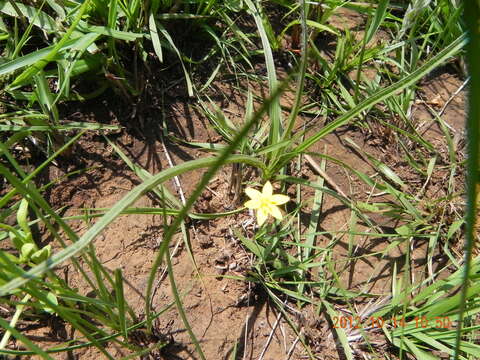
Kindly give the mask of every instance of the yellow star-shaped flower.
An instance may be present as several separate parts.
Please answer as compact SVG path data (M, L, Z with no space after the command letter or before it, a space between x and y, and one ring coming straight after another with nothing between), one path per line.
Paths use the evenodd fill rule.
M271 183L268 180L263 187L261 192L255 189L246 187L245 192L251 200L245 202L244 206L250 209L256 210L257 222L260 227L265 222L269 215L271 215L280 221L282 218L282 214L278 206L287 203L290 199L288 196L279 194L273 194L273 188Z

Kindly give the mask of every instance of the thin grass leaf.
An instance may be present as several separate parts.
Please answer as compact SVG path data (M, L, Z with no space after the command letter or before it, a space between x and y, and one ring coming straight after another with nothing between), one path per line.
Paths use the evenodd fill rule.
M49 85L45 76L43 69L33 76L34 82L36 86L35 91L36 97L44 113L49 114L52 121L54 125L59 125L59 115L58 110L53 100L53 95L50 90Z
M205 356L199 342L196 337L187 318L182 302L179 295L175 280L171 261L170 256L166 256L166 260L168 269L168 274L172 291L177 307L177 309L188 332L197 352L201 359L206 360Z
M159 37L154 15L155 14L151 13L149 19L149 30L152 42L152 43L155 53L159 59L160 62L163 63L163 55L161 43Z
M187 91L189 96L193 98L193 86L190 77L189 73L187 71L181 54L170 35L165 28L161 24L157 22L156 25L159 32L168 42L178 57L184 73L187 86Z
M168 228L160 245L160 248L154 261L147 285L147 292L146 296L147 300L146 314L148 322L148 328L151 329L150 312L150 304L154 280L156 272L160 266L164 257L167 253L169 244L176 230L183 221L189 210L210 180L222 165L233 162L234 156L231 155L244 139L252 127L258 123L261 118L274 101L280 96L286 87L290 79L286 79L277 89L272 98L267 99L262 105L258 111L240 130L236 136L226 149L221 152L219 157L213 159L208 170L204 175L194 191L184 205L180 213L174 221L172 225ZM259 166L264 172L265 168L263 163L259 163L258 160L246 157L243 157L244 160L240 161L241 156L237 161L255 166Z
M435 56L406 77L394 84L372 95L334 121L325 126L316 134L306 140L294 149L294 153L300 153L306 150L320 139L351 120L365 110L410 86L419 80L435 68L452 56L458 53L466 43L466 36L462 35Z
M13 132L22 131L48 131L55 130L59 131L82 130L118 130L122 128L117 125L109 125L97 123L77 122L69 122L69 123L58 125L35 125L31 126L11 125L0 125L0 131L15 131Z
M208 167L215 163L218 158L214 157L189 161L163 171L149 179L129 192L123 199L118 202L83 235L78 241L53 255L48 261L40 263L23 274L21 278L15 279L0 287L0 297L6 295L11 291L20 287L32 279L40 277L47 271L53 268L64 261L77 254L87 246L110 223L118 217L118 215L137 200L137 199L157 185L173 177L192 170ZM246 156L232 156L224 161L228 163L242 162L260 168L264 166L261 162L254 158ZM6 173L0 164L0 172Z
M9 325L9 323L2 318L0 318L0 326L4 329L8 331L17 339L22 342L25 346L33 351L36 355L40 355L43 359L52 360L54 359L47 353L37 346L24 335Z
M10 61L0 65L0 76L13 73L17 70L27 66L31 66L38 62L52 52L55 47L56 46L52 45L45 48L30 53L24 56ZM68 41L61 46L58 52L63 53L67 50L74 49L78 45L86 42L91 45L92 43L99 38L99 34L90 33L78 38Z
M468 102L469 106L466 126L468 143L467 180L467 207L465 217L466 221L465 242L465 261L463 277L463 286L461 294L459 314L460 312L460 316L456 339L454 360L458 359L460 355L461 341L461 332L467 297L473 265L472 258L472 251L474 247L475 237L475 226L477 219L478 204L477 199L479 188L478 186L480 175L479 169L480 165L479 148L480 134L480 105L478 101L480 97L480 51L477 46L480 41L480 30L478 26L478 19L480 19L480 4L476 1L469 1L464 4L465 8L464 15L465 22L469 33L469 42L467 46L467 57L471 81L468 98Z
M51 348L44 350L47 354L54 353L64 353L80 349L91 347L93 344L92 342L86 341L85 342L86 338L77 338L70 341L71 342L80 342L79 344L71 345L67 345L63 344L54 346ZM15 356L22 356L37 355L37 352L33 351L18 350L0 349L0 354L10 355ZM110 335L103 337L98 338L98 342L102 344L106 343L122 335L121 333L117 332ZM128 327L127 332L129 332L145 327L146 319L134 325ZM162 310L152 315L156 318L163 314L167 311L171 309L175 302L171 302L165 306ZM88 301L94 301L95 299L88 298ZM91 334L94 335L101 335L99 334Z
M354 358L353 353L348 340L345 330L339 327L336 327L335 330L345 355L348 360L353 360ZM334 323L334 319L335 317L339 318L337 314L333 308L327 301L323 300L322 299L322 303L325 308L327 313L330 318L331 323Z
M114 288L118 312L117 313L120 327L120 331L125 339L129 338L128 337L127 325L126 316L126 311L125 296L123 288L123 279L121 269L116 269L115 272L115 288Z
M402 337L401 342L405 344L409 351L413 353L417 358L417 359L434 360L438 360L439 358L433 355L422 350L413 342L407 338L406 337Z
M301 18L300 22L302 31L301 52L300 67L297 76L297 84L295 97L295 101L290 113L285 132L282 137L282 140L291 139L291 133L294 127L301 106L302 100L305 81L305 75L307 71L308 49L308 36L307 23L308 25L307 15L309 11L309 7L304 0L300 2Z
M365 44L367 44L371 41L385 18L389 3L389 0L380 0L375 12L375 15L365 35Z
M258 10L251 0L244 0L248 8L255 21L262 43L266 66L269 86L269 93L271 97L276 91L278 84L271 46L262 19ZM269 111L271 128L270 129L269 144L276 144L282 135L282 124L281 109L279 100L278 99L273 102Z
M315 245L316 232L318 225L320 217L323 200L323 191L321 190L324 186L325 179L319 175L314 183L317 187L315 191L307 232L305 236L304 250L302 259L308 259ZM325 170L326 162L324 158L320 166L321 166L322 170ZM299 292L303 294L304 287L301 284L299 287Z
M90 0L86 0L80 7L76 16L74 20L68 30L65 34L52 49L47 55L39 60L28 69L23 71L8 87L8 89L12 89L21 84L23 84L40 71L50 62L54 60L58 54L61 48L65 45L76 28L82 17L85 12L90 4Z
M116 152L120 157L138 177L144 181L151 178L152 176L147 170L136 164L131 161L128 157L116 144L106 137L105 138L109 144ZM180 209L182 205L174 195L161 183L159 186L152 189L152 190L157 196L160 201L168 206Z
M123 31L110 28L106 26L95 26L79 23L77 29L82 32L87 33L95 33L100 35L104 35L118 40L130 41L134 41L145 37L145 33L137 33L129 31Z

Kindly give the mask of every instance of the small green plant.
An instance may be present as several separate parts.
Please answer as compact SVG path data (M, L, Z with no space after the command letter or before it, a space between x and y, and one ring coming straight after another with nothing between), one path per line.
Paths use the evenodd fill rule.
M31 230L28 221L28 201L22 198L17 213L17 222L19 226L18 231L15 227L0 223L0 227L7 231L11 242L18 253L17 256L7 253L2 254L0 260L2 272L0 274L0 284L5 284L17 275L8 270L12 264L23 267L30 267L40 263L48 259L51 253L51 245L47 245L39 249L39 248L33 239ZM11 293L17 297L23 297L21 301L16 305L16 312L9 325L14 328L17 322L25 308L25 306L32 296L23 294L20 291L16 290ZM43 292L43 296L51 303L58 305L58 301L56 296L53 292L46 290L39 290ZM36 310L40 312L53 313L55 312L47 303L39 302ZM0 342L0 349L4 349L12 333L8 330L3 336Z

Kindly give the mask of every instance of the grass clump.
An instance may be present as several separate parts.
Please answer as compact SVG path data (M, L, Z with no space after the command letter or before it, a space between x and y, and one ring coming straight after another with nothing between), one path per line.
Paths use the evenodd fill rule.
M466 162L458 149L460 129L453 128L433 106L427 107L441 135L441 146L425 132L411 112L419 100L419 82L436 71L451 69L461 78L465 55L469 61L472 97L480 79L475 68L477 52L473 45L478 9L472 4L464 23L472 27L468 38L461 15L464 5L452 0L398 2L385 0L369 3L326 1L320 3L277 1L267 4L250 1L88 1L70 1L61 6L53 1L27 4L6 0L1 8L0 39L4 46L0 69L2 95L0 172L5 179L0 201L0 302L9 310L8 320L1 319L0 353L6 355L36 355L46 358L92 346L104 356L113 360L112 346L126 350L128 357L147 357L169 348L155 330L155 321L174 305L199 359L209 358L191 322L173 262L172 238L179 232L196 273L200 275L189 233L201 221L240 216L245 187L252 200L244 205L257 211L246 226L232 229L232 235L252 258L250 270L234 279L256 284L302 344L302 351L312 359L320 355L297 317L308 309L324 320L343 357L351 360L363 353L382 358L480 358L476 320L478 316L478 260L473 253L478 158L476 102L471 101L468 125L468 158ZM165 71L181 71L186 95L221 141L201 142L170 135L164 118L160 136L163 146L182 144L208 151L214 155L188 160L153 174L141 166L110 137L105 142L141 181L110 208L89 209L84 234L72 229L71 218L45 201L45 190L54 185L37 182L39 174L61 158L69 158L68 149L90 134L109 129L124 131L119 125L62 121L62 106L113 94L132 105L141 103L151 75L159 65ZM133 307L125 295L127 280L121 268L109 270L98 256L95 240L112 222L124 215L156 214L162 216L161 236L142 297L142 310ZM199 213L193 209L212 179L226 166L232 166L235 210L222 213ZM47 349L22 332L17 324L30 316L43 320L55 317L75 330L78 337ZM243 115L234 120L218 101L218 83L232 83L243 107ZM186 198L177 199L165 183L199 170L206 171ZM154 310L155 281L165 265L173 301L160 310ZM332 199L348 212L348 220L336 229L323 228L327 199ZM326 141L339 133L342 145L363 160L362 167L327 151ZM70 263L93 296L88 296L59 275L59 267ZM385 152L397 152L394 163L347 133L379 138ZM26 148L41 148L43 155L29 175L22 154ZM374 264L358 286L351 287L352 270L360 261ZM390 291L371 290L383 267L388 267ZM447 175L438 198L428 191L439 168ZM133 206L145 193L156 197L157 207L141 208ZM332 165L341 171L345 180L340 187L327 173ZM463 203L462 175L467 163L467 209ZM383 264L395 248L401 252L402 261ZM259 198L254 197L253 184L271 184ZM151 337L146 348L134 339L139 331ZM421 245L426 249L421 270L414 265ZM366 196L347 190L344 184L357 184ZM284 198L273 201L271 183ZM239 358L238 344L232 344L230 355ZM381 248L360 246L378 241L385 245ZM466 239L465 259L457 242ZM353 27L337 22L355 18ZM22 344L22 350L11 347L12 339ZM180 80L166 80L167 87L174 87ZM287 59L288 66L282 66L279 58ZM264 221L269 213L277 220ZM447 256L439 263L439 252Z

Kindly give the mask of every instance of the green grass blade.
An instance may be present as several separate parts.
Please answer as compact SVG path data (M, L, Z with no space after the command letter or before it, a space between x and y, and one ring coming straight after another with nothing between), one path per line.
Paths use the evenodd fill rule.
M36 8L31 6L25 5L19 2L14 2L15 7L19 9L22 14L28 21L41 29L50 33L58 31L59 27L53 18L44 12L36 9ZM18 17L17 11L12 5L13 1L8 1L0 0L0 12L4 14L9 16Z
M172 291L178 311L193 343L194 343L195 348L201 359L206 360L206 358L203 352L199 342L196 337L190 325L181 300L179 295L174 276L174 273L171 261L170 254L167 254L166 259L168 271L168 275Z
M344 351L345 357L349 360L353 360L354 358L353 353L351 348L346 334L344 329L343 329L339 327L335 328L336 332L341 345ZM324 306L329 317L330 317L331 323L334 323L334 319L335 317L339 318L337 314L331 305L326 301L321 301Z
M108 125L99 123L77 122L71 122L66 124L58 125L51 125L53 126L46 125L35 125L31 126L25 125L26 126L18 125L0 125L0 132L7 131L15 131L13 132L22 131L47 131L56 130L60 131L81 130L118 130L122 127L115 125Z
M480 97L480 49L477 47L480 42L480 30L478 23L480 16L480 5L478 1L468 1L464 3L465 9L464 16L469 32L469 42L467 46L467 60L471 79L468 97L468 104L469 104L466 129L467 131L467 147L468 151L467 172L467 206L465 218L466 220L465 243L465 259L463 281L463 286L460 303L460 316L456 339L454 359L457 360L460 355L461 331L466 303L467 294L470 283L472 259L472 252L475 240L475 224L478 220L477 218L478 204L477 199L480 180L479 164L480 118L480 104L478 100Z
M246 3L251 14L254 18L262 43L267 71L270 96L275 93L278 85L272 50L269 41L262 19L258 10L252 2L251 0L245 0ZM276 99L272 104L269 110L270 120L271 124L269 140L269 144L276 144L279 140L282 134L282 126L281 109L279 99Z
M35 352L35 354L39 355L44 359L53 360L53 358L47 353L37 346L27 338L27 337L17 330L9 325L9 323L2 318L0 318L0 326L4 329L10 332L13 336L19 340L28 348L29 348Z
M159 37L154 15L151 12L149 19L149 30L154 50L161 63L163 62L163 55L161 43Z
M300 67L299 71L297 75L297 84L296 88L295 101L289 116L288 122L285 131L283 135L282 140L284 140L291 137L291 131L293 130L300 108L302 100L305 81L305 76L307 68L308 52L308 37L307 20L306 18L308 13L309 7L305 2L305 0L300 1L301 16L301 20L300 22L302 30L301 53Z
M160 245L160 248L154 261L147 285L147 292L146 296L147 300L146 315L149 322L148 328L151 329L150 312L150 304L155 275L158 269L161 265L164 257L168 252L168 248L170 241L196 200L201 194L204 188L220 167L226 163L232 162L235 156L231 155L244 139L252 127L258 123L263 115L270 107L273 101L277 100L286 87L290 79L286 79L277 89L272 98L266 100L255 114L240 130L227 148L223 150L219 156L209 165L209 169L204 175L199 183L184 205L180 213L175 219L172 225L168 228ZM252 158L246 158L250 160L250 165L259 166L265 172L265 166L257 160L253 161Z
M145 37L145 33L140 33L128 31L123 31L110 28L106 26L98 26L88 25L80 22L77 28L78 30L87 33L93 33L110 37L119 40L130 41L134 41Z
M116 303L118 311L118 320L120 324L120 331L125 339L129 338L128 337L127 327L126 314L126 308L122 273L121 269L115 269L115 291Z
M388 8L389 2L389 0L380 0L380 1L377 7L374 18L367 31L365 37L365 44L368 44L370 42L382 23L386 15L386 12Z
M52 52L55 46L51 44L51 46L32 52L31 52L24 56L15 59L0 65L0 76L12 73L17 70L27 66L31 66L45 57ZM59 48L59 53L63 53L67 50L74 50L78 44L85 42L90 44L98 39L99 35L94 33L89 33L79 38L73 39L65 43Z
M372 95L363 101L354 108L350 110L336 120L323 127L317 134L309 138L294 149L296 153L303 152L319 140L339 127L345 124L364 111L376 104L394 95L415 83L449 58L459 52L466 43L466 35L462 35L435 56L406 77L394 84Z
M0 297L7 295L11 291L20 287L32 279L40 277L47 271L80 252L109 224L114 220L127 208L143 195L159 184L173 177L192 170L208 167L217 162L217 157L207 158L189 161L168 169L157 174L132 190L121 200L117 203L98 221L77 241L73 244L53 255L50 259L35 266L23 274L21 278L17 278L0 287ZM256 159L248 156L232 156L224 161L227 163L245 163L258 168L263 168L263 163Z
M90 4L91 0L86 0L79 9L77 14L73 22L70 27L66 33L46 56L38 61L29 68L21 73L8 87L8 89L12 89L21 84L23 84L31 78L46 66L50 62L54 60L58 54L61 48L65 45L76 28L82 17L85 12Z
M188 95L193 98L193 87L192 82L185 66L182 56L180 52L176 46L172 38L168 32L161 24L157 22L156 25L159 32L168 42L178 57L184 73L187 86Z

